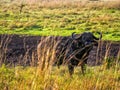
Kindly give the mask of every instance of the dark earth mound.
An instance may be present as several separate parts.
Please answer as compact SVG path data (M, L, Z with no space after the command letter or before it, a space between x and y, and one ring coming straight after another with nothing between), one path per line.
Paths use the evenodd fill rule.
M37 56L36 49L39 42L40 42L41 36L26 36L22 35L24 36L14 35L0 35L0 64L4 64L3 63L10 65L25 65L23 66L29 65L33 65L33 66L37 64ZM118 57L118 53L120 50L120 42L103 41L101 41L98 47L99 48L95 47L94 47L92 51L90 53L88 60L88 64L91 65L96 65L101 64L103 60L105 57L106 56L108 58L114 58L114 59Z

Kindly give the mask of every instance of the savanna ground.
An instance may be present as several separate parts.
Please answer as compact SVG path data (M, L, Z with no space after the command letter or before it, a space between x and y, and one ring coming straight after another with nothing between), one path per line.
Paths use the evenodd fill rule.
M0 35L0 66L1 64L0 71L0 90L119 90L120 88L120 50L119 52L120 46L120 1L118 0L111 1L107 0L102 1L96 0L85 1L75 0L72 1L68 0L25 0L21 1L15 0L2 0L0 3L0 34L17 34L21 36L14 35L13 36ZM91 67L86 65L87 70L85 76L82 75L79 67L76 68L73 77L69 77L68 71L65 65L58 69L55 67L50 66L43 71L40 71L40 67L35 67L34 63L36 64L35 60L37 56L33 53L28 54L28 51L34 50L38 43L39 36L46 36L50 35L61 36L69 36L73 32L81 33L85 31L89 31L95 33L100 30L103 34L103 42L105 42L102 49L104 58L102 58L102 64L98 66ZM13 53L8 55L16 57L14 62L10 57L8 61L7 57L8 51L12 51ZM26 66L26 62L28 64L29 56L30 55L32 59L30 65L31 66ZM22 60L23 65L17 63L13 66L12 64L16 63L16 59L18 61ZM26 49L31 45L33 45L33 47L27 51ZM90 52L93 54L89 55L94 58L94 54L97 52ZM109 40L109 44L104 41ZM20 35L24 35L25 38L21 39L23 36ZM28 40L29 34L31 39ZM42 58L47 57L45 54ZM111 58L108 56L115 56ZM14 42L15 43L11 43L11 41ZM14 38L11 40L12 37Z

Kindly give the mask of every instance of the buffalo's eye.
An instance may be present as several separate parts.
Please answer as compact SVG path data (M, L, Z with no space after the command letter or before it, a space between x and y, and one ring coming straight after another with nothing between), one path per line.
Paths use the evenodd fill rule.
M85 45L87 45L91 44L91 41L87 41L86 43L85 41Z

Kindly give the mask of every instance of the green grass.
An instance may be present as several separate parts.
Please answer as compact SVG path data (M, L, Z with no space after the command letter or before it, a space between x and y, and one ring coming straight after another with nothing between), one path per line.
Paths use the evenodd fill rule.
M58 67L54 67L53 66L52 71L48 72L50 71L48 70L44 72L40 72L39 69L39 67L25 67L27 68L21 67L9 68L4 65L0 68L0 90L2 90L6 88L8 88L8 90L95 90L93 89L100 90L119 90L120 84L120 68L118 67L108 69L108 70L103 68L103 66L89 67L87 67L87 70L85 76L82 75L79 67L78 66L75 70L75 73L72 78L69 76L68 71L66 67L67 66L62 66L61 69L56 68Z
M42 8L36 5L34 5L31 7L28 5L26 5L23 9L22 13L20 15L19 10L20 8L16 5L11 5L13 4L5 5L2 5L0 9L0 34L18 34L37 35L41 35L45 36L52 35L66 36L71 35L72 31L73 32L81 33L87 31L93 32L100 31L103 33L103 39L106 40L120 41L120 10L118 9L104 8L100 9L96 9L92 8L92 9L87 8L71 7L57 8L59 7L49 8ZM8 9L9 7L9 11Z

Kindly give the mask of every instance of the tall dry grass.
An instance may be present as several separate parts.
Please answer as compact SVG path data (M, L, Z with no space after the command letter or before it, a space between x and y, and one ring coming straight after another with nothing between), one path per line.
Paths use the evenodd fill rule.
M0 66L4 63L6 63L7 55L8 45L11 41L12 36L6 35L1 35L0 38Z
M37 49L38 59L38 63L40 67L40 68L43 72L44 69L46 72L47 68L48 70L51 64L52 65L54 61L55 57L55 50L57 43L55 40L55 38L51 36L47 36L49 37L45 37L41 38L41 42L38 44Z

